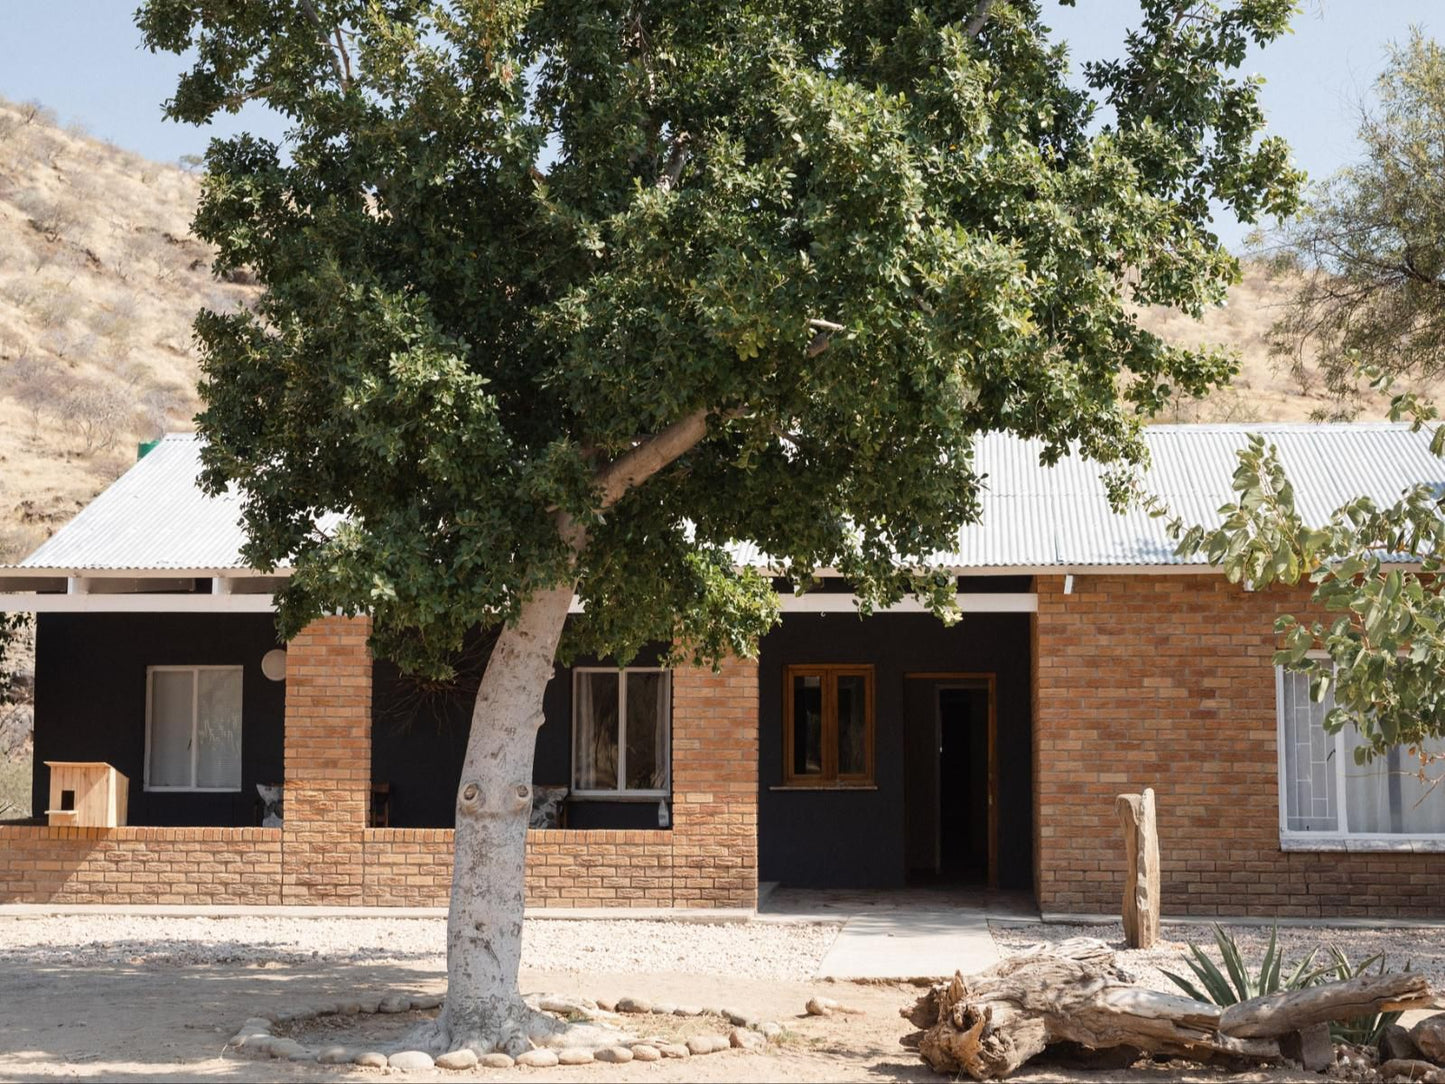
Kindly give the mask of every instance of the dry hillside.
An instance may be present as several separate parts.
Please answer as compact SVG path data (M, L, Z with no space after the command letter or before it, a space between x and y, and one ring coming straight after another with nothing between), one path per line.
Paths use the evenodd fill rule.
M255 288L212 279L208 249L189 235L189 222L198 192L197 178L174 166L158 165L74 129L58 129L46 109L0 101L0 563L18 558L47 536L135 459L136 443L169 430L189 428L195 408L196 365L189 324L198 306L229 307L243 302Z
M189 222L198 193L198 178L180 168L151 162L74 129L60 130L43 107L0 101L0 563L16 559L38 544L134 460L136 442L192 425L196 365L189 324L197 307L230 308L254 296L255 286L212 279L207 248L189 235ZM1305 419L1333 408L1306 374L1294 374L1268 356L1266 334L1291 285L1252 268L1224 306L1199 323L1165 310L1144 312L1146 324L1178 341L1222 343L1242 353L1242 370L1235 386L1206 400L1179 403L1167 421L1236 421ZM1377 399L1360 416L1380 416L1385 405Z

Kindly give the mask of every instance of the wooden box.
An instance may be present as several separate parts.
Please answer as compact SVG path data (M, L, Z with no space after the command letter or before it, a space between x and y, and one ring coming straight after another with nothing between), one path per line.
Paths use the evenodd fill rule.
M127 825L128 777L104 762L61 762L45 761L50 771L50 788L47 815L49 826L116 827Z

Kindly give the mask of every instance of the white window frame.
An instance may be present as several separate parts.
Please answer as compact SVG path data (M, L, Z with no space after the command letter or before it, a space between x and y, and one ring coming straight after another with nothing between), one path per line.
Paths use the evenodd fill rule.
M668 799L671 795L671 766L673 706L671 670L661 667L627 667L584 666L573 668L570 747L571 765L570 774L572 787L569 797L588 800ZM666 702L668 707L666 763L664 767L664 787L660 789L582 789L577 787L576 762L578 683L583 674L606 673L618 674L618 756L617 777L620 783L626 780L626 675L633 673L660 673L666 686Z
M1339 851L1343 850L1445 852L1445 833L1379 833L1349 832L1348 805L1346 798L1347 766L1340 733L1325 735L1334 745L1337 831L1308 831L1288 828L1288 785L1285 748L1284 677L1288 671L1286 667L1275 664L1278 825L1282 851ZM1323 651L1310 651L1307 656L1314 661L1330 657Z
M160 672L188 672L194 674L193 683L190 773L193 783L196 778L198 751L197 729L199 722L199 673L205 671L231 671L242 675L244 705L244 667L239 665L162 665L146 667L145 744L143 768L143 790L147 792L170 793L241 793L245 782L235 787L212 787L152 785L150 779L152 740L153 674ZM244 714L242 716L242 748L244 751Z

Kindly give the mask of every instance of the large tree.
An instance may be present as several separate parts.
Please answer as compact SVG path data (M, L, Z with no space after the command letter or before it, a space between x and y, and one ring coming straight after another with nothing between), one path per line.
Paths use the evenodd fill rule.
M1433 381L1445 373L1445 140L1445 48L1417 31L1406 44L1390 48L1385 68L1375 82L1375 101L1362 108L1358 137L1363 151L1361 158L1313 188L1302 213L1271 237L1274 261L1299 275L1299 286L1273 330L1274 349L1300 367L1313 352L1328 388L1339 400L1342 414L1354 412L1362 371Z
M283 146L247 135L212 143L195 231L217 247L216 271L250 268L266 289L253 313L201 313L206 486L240 488L252 566L292 565L279 619L288 634L322 612L370 613L375 651L441 677L471 629L497 632L477 696L457 801L447 1000L431 1044L517 1051L543 1026L518 998L524 847L536 728L558 645L627 660L645 642L671 644L671 660L703 663L750 652L777 614L768 578L735 564L729 544L751 542L799 585L824 566L848 576L866 608L916 592L945 614L955 588L929 562L979 510L972 442L985 429L1039 438L1050 460L1074 447L1101 461L1139 459L1138 422L1180 390L1202 393L1229 377L1228 357L1171 346L1138 327L1131 305L1164 304L1195 313L1220 300L1238 269L1209 226L1219 206L1245 220L1292 210L1300 183L1279 140L1263 138L1256 82L1234 75L1249 49L1285 31L1292 0L1147 0L1116 61L1090 65L1074 80L1035 0L449 0L149 0L137 16L151 49L196 52L166 111L194 123L258 99L290 120ZM561 636L574 595L586 610Z

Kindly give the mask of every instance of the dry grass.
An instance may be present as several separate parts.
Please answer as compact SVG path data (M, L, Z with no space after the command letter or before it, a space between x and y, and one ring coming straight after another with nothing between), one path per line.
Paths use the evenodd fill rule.
M160 165L85 135L81 129L60 130L47 110L0 101L0 563L22 556L50 534L134 460L136 442L192 425L197 367L189 326L200 306L230 308L254 298L256 288L214 281L210 273L210 251L188 232L199 189L198 178L175 167Z

